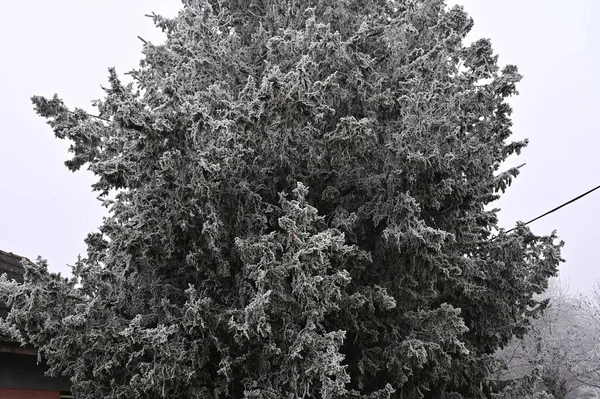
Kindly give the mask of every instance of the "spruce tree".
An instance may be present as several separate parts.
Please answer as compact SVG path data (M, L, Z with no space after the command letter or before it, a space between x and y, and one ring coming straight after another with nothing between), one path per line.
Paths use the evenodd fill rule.
M498 213L488 207L519 173L517 168L502 171L503 161L523 148L527 141L511 141L511 109L507 102L521 77L514 65L500 68L489 40L462 43L473 22L461 7L447 8L443 0L184 0L181 12L173 19L151 16L168 37L163 45L145 44L139 69L129 72L134 82L126 85L111 68L104 98L95 101L96 115L67 107L59 97L32 97L37 113L46 118L58 138L70 140L73 157L65 163L71 171L87 166L98 178L93 186L110 215L87 239L88 249L68 280L47 271L45 263L27 266L27 282L21 285L2 280L0 295L13 309L2 325L14 335L36 346L55 374L70 375L77 398L477 398L486 395L486 378L496 365L492 354L515 336L521 336L544 304L532 296L543 291L561 260L556 235L538 236L521 224L510 234L497 229Z

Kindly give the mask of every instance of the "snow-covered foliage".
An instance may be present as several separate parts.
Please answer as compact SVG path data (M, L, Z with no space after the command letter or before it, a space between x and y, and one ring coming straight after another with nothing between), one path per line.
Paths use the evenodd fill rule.
M125 86L111 69L105 97L95 102L98 115L67 107L59 98L33 97L37 112L48 120L57 137L72 141L73 158L65 163L74 171L86 165L98 178L93 188L110 212L98 232L88 235L88 253L74 268L71 282L48 273L44 267L30 267L25 285L0 284L0 297L13 307L4 324L38 347L54 372L70 375L77 398L459 398L484 396L486 378L496 365L494 351L522 333L542 305L532 296L543 291L561 259L554 234L540 238L521 225L513 233L492 236L497 226L497 212L486 208L510 183L519 170L500 171L501 162L524 147L527 142L509 142L511 109L507 103L521 77L513 65L500 69L488 39L465 46L462 41L473 23L460 6L448 10L442 0L183 0L183 10L172 21L155 15L155 23L168 34L165 45L146 44L139 70L130 72L136 82Z

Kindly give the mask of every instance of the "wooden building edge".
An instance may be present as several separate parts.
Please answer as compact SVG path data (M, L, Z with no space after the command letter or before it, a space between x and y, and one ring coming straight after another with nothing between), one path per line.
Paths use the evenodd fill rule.
M37 362L37 350L33 347L24 346L7 337L0 335L0 399L64 399L73 398L70 392L70 382L68 378L54 378L45 376L46 366ZM27 258L0 249L0 275L6 274L8 278L21 283L25 272L21 262ZM6 304L0 303L0 318L5 317L8 311Z

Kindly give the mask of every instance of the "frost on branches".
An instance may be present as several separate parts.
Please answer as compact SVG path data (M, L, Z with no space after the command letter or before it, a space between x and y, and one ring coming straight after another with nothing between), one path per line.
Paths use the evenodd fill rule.
M512 112L507 102L520 78L516 66L499 67L489 41L462 44L473 23L460 6L448 10L442 0L229 0L183 0L183 10L172 20L154 16L155 24L168 34L165 45L145 44L139 69L130 73L135 83L125 85L111 68L105 97L94 102L98 115L67 107L59 98L33 97L36 112L47 119L57 137L72 142L69 169L89 168L98 178L93 187L110 213L98 231L87 236L88 253L73 269L73 279L66 281L40 267L28 267L28 281L20 287L2 280L0 297L13 307L3 327L38 347L54 373L70 375L77 398L89 398L477 398L487 394L486 380L497 364L492 355L515 335L520 337L543 304L531 298L545 289L561 258L555 235L537 236L523 226L494 238L498 215L487 207L510 183L518 169L500 170L502 162L527 144L509 141Z

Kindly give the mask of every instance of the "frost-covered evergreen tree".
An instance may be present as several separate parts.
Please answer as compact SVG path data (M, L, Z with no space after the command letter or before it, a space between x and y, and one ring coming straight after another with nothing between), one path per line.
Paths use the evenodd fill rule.
M499 171L503 160L524 148L527 142L510 142L511 110L507 102L520 78L515 66L499 67L488 40L462 44L473 22L460 7L448 9L442 0L184 0L183 10L172 20L154 16L155 24L168 34L165 45L145 44L140 69L130 72L136 83L124 85L111 69L105 97L95 102L97 116L67 106L58 98L33 97L37 112L48 120L58 138L72 141L73 158L65 163L72 171L86 166L98 177L94 187L110 213L98 231L87 236L88 254L75 266L71 281L47 272L45 266L29 267L27 282L20 286L3 280L0 297L13 307L3 326L38 347L54 373L70 375L77 398L473 398L484 396L486 378L495 365L493 353L515 335L521 335L541 305L531 297L543 291L561 259L554 235L539 237L523 226L493 238L498 215L487 207L510 182L518 170Z

